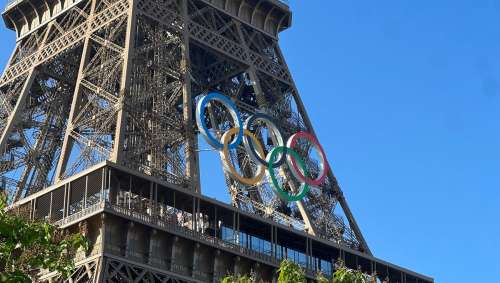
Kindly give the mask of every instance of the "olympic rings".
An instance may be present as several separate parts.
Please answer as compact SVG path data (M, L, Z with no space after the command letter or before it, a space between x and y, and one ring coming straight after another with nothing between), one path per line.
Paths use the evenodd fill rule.
M243 126L237 106L226 96L218 92L211 92L199 99L196 109L196 121L201 134L210 145L221 152L225 170L229 172L236 180L246 185L255 185L260 184L267 168L267 176L271 179L274 192L282 199L286 201L299 201L305 197L311 186L317 187L322 185L325 181L329 168L325 152L315 137L308 132L299 132L291 136L285 145L284 139L278 127L270 116L263 113L256 113L247 118ZM211 100L218 101L229 111L235 126L223 134L220 141L210 133L205 118L204 110ZM242 142L251 160L255 162L257 168L255 176L246 178L238 173L231 161L230 150L237 149ZM309 141L320 156L320 171L316 179L308 173L306 163L296 149L300 139L305 139ZM273 171L285 163L287 164L292 174L301 184L299 192L292 194L281 187ZM275 147L266 156L263 146L251 130L257 120L264 122L268 129L269 134ZM236 137L230 142L235 135Z
M222 136L221 140L223 144L223 151L221 155L225 161L224 167L239 181L244 184L249 185L254 185L260 183L264 175L264 167L259 164L256 176L251 178L247 178L243 177L237 173L234 167L230 158L229 147L228 145L230 138L240 131L238 128L233 128L228 131ZM253 140L253 141L257 146L257 150L260 155L263 156L265 155L264 151L254 134L253 134L248 130L244 128L244 136L249 138Z
M284 142L283 137L281 133L271 117L265 114L261 113L256 113L248 118L245 122L245 129L250 129L253 125L256 120L264 121L269 129L270 133L272 133L273 143L283 147L285 146ZM255 151L254 144L247 136L244 142L245 148L254 162L267 165L267 161L260 157ZM282 165L286 160L286 148L281 155L281 158L277 162L273 164L274 167L278 167Z
M235 123L235 127L239 129L238 134L236 138L229 146L230 149L236 149L241 142L243 135L243 131L242 122L236 106L229 98L222 94L217 92L210 92L205 96L201 98L197 105L196 112L196 120L201 133L205 138L208 143L213 147L219 150L223 150L223 144L210 134L204 118L204 110L209 102L209 101L214 100L218 101L225 106L228 110Z
M295 150L281 146L280 147L276 147L272 149L268 156L268 174L273 182L274 190L282 200L293 201L298 201L305 197L305 196L309 190L309 186L306 182L301 185L301 189L299 193L295 195L291 195L286 191L282 188L280 186L276 177L274 173L274 169L273 162L277 154L282 153L283 156L285 152L292 155L298 162L303 171L306 172L306 168L305 163L298 153Z

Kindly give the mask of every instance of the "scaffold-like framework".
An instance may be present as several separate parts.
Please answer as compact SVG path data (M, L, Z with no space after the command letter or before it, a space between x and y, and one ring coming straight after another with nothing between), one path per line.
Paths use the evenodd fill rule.
M262 110L274 118L286 138L299 131L314 131L278 44L278 33L289 26L291 14L286 4L273 0L260 1L240 0L119 0L29 1L10 2L3 14L6 24L17 32L16 47L0 80L0 174L3 188L9 193L11 203L15 203L48 187L105 161L109 161L188 190L201 193L198 138L199 131L193 117L196 100L209 91L219 91L230 97L236 104L243 118ZM369 249L351 213L341 190L331 171L322 187L312 189L300 202L286 202L277 197L268 181L252 187L244 185L225 172L226 182L233 206L370 255ZM228 114L220 104L212 103L207 114L212 131L219 135L233 126L228 121ZM242 175L252 175L256 166L243 149L236 149L230 155ZM273 145L266 136L266 124L257 124L255 130L267 150ZM313 176L320 171L318 162L310 158L305 161ZM303 153L310 153L314 148L305 143L300 145ZM299 185L289 180L286 188L292 189ZM118 268L110 261L107 268ZM96 269L96 262L88 268Z

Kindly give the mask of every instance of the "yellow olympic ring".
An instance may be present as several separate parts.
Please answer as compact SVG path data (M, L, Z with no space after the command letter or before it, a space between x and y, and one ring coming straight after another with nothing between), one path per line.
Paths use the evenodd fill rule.
M238 174L235 169L230 158L229 145L230 139L235 135L239 133L240 129L238 128L232 128L224 134L221 139L223 146L222 156L225 162L225 167L233 176L235 178L242 183L248 185L256 185L261 181L264 176L265 172L265 168L260 164L258 164L258 170L255 176L250 178L246 178ZM246 129L243 130L243 135L249 137L253 140L253 144L256 146L258 154L262 157L266 157L262 146L258 140L253 133Z

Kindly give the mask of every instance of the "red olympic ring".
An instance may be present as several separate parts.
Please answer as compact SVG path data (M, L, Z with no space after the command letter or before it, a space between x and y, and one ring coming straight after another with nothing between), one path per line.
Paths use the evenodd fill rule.
M319 175L316 179L312 179L305 176L301 171L297 163L296 159L289 155L287 156L287 160L289 164L292 173L296 179L302 181L307 184L317 187L324 183L326 177L328 173L328 164L325 153L323 149L315 137L309 133L302 131L295 134L290 137L287 143L287 147L293 150L297 150L295 148L297 144L299 139L306 139L310 141L315 148L320 154L322 161L320 166L321 170Z

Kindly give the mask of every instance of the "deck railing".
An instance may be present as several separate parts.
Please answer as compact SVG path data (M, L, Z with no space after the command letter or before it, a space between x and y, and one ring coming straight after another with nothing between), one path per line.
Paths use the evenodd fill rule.
M278 259L269 255L244 247L235 243L217 238L210 235L198 232L168 220L149 215L146 213L130 210L121 206L111 204L107 203L106 207L122 215L134 218L140 221L153 224L166 229L167 230L176 232L184 235L188 237L195 238L201 241L208 242L209 244L231 250L238 253L265 261L276 265L279 264Z

